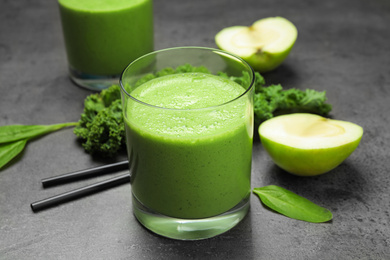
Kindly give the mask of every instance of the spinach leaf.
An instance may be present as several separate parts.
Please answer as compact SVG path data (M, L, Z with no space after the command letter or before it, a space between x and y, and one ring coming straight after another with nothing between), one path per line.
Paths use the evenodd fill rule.
M31 139L39 136L45 134L58 130L64 127L76 125L78 123L73 122L69 123L65 123L49 125L8 125L0 127L0 143L7 143L16 141L24 139Z
M10 161L21 152L24 148L27 142L27 139L22 139L24 140L21 140L9 143L1 144L0 145L0 169Z
M327 222L333 218L332 214L329 210L319 206L305 198L302 197L290 191L280 187L273 185L267 186L253 189L253 192L258 195L261 201L267 206L273 210L286 216L294 219L301 220L314 223Z
M26 145L27 141L37 137L48 133L53 132L65 127L77 125L79 123L73 122L64 123L49 125L8 125L0 127L0 169L15 157L23 150Z

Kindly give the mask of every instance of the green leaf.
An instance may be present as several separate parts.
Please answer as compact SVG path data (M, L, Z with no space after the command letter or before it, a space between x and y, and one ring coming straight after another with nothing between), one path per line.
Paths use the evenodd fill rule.
M58 130L64 127L78 125L74 122L69 123L65 123L49 125L8 125L0 127L0 143L7 143L16 141L24 139L31 139L39 136L45 134Z
M286 216L294 219L301 220L309 222L317 223L326 222L333 218L332 213L327 209L319 206L305 198L302 197L290 191L280 187L273 185L263 187L259 188L254 188L253 192L258 195L261 201L267 206L273 210Z
M23 139L15 142L0 144L0 169L4 166L16 156L23 150L27 142L27 139Z

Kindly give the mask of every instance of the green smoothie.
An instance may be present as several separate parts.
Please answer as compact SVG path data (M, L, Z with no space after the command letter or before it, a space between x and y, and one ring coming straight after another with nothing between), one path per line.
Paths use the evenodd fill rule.
M179 218L206 218L226 212L248 197L250 190L250 176L251 168L253 113L251 103L247 95L241 96L245 91L243 87L233 81L209 74L197 73L185 73L159 77L147 82L132 91L130 95L142 103L129 98L125 112L126 128L128 149L132 170L131 182L133 195L138 201L151 210L169 216Z
M105 76L108 75L119 75L126 66L128 64L135 59L153 50L153 23L152 0L58 0L59 4L65 42L69 64L71 69L80 73Z

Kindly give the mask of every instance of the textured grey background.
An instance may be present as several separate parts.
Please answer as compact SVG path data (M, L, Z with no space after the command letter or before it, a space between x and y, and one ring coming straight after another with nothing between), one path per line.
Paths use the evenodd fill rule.
M389 143L390 23L390 2L386 0L293 1L287 0L199 1L155 0L155 49L186 45L215 47L214 36L221 28L234 25L248 25L261 18L272 16L282 16L292 21L299 30L298 40L286 62L275 71L264 75L268 84L280 83L286 88L326 90L329 101L333 106L332 117L357 123L366 130L360 146L342 165L327 174L312 178L295 177L284 172L275 166L257 141L254 145L252 187L274 184L287 188L331 210L334 214L334 221L323 224L313 224L290 219L265 209L256 196L251 196L251 212L237 227L222 235L208 240L192 242L176 241L159 237L147 231L137 223L131 212L130 185L125 185L34 214L28 205L32 202L107 178L91 179L47 189L41 188L40 179L105 163L93 159L80 148L70 128L46 136L29 143L20 159L0 172L0 259L270 259L390 259L390 218ZM56 1L38 0L0 0L0 125L17 124L50 124L78 120L83 108L83 100L90 92L74 85L67 76L66 60L57 5Z

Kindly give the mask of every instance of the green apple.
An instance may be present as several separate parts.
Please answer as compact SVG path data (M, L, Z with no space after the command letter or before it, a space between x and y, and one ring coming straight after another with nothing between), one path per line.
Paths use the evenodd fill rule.
M249 63L256 71L263 72L271 71L277 67L283 62L290 52L297 38L297 30L293 23L282 17L270 17L256 21L251 27L243 26L235 26L226 28L217 33L215 37L216 45L223 50L235 54Z
M358 146L363 134L363 128L353 123L339 120L328 119L317 115L304 113L294 113L296 114L283 115L275 117L264 122L259 127L259 133L262 144L276 165L290 173L301 176L313 176L325 173L333 169L343 162Z

